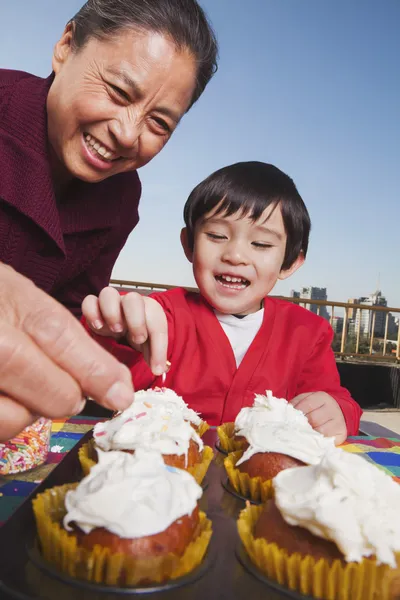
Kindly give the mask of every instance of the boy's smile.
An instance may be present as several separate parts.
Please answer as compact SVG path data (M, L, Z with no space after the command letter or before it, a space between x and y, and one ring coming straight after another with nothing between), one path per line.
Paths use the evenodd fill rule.
M196 225L194 237L194 249L192 254L185 248L186 254L193 263L194 276L201 293L211 306L220 312L227 314L247 315L260 309L263 298L269 294L278 279L284 279L293 273L302 263L304 259L301 254L291 268L285 271L281 269L285 256L287 237L279 204L269 206L256 222L239 212L229 216L218 213L218 205Z

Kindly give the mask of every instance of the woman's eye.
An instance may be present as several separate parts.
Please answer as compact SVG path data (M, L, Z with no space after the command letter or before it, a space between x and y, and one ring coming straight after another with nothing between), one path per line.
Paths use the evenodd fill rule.
M126 101L130 101L130 98L127 92L124 91L124 90L113 84L109 84L110 87L113 91L116 94L121 98Z
M153 121L166 132L169 133L171 133L171 129L167 122L162 119L158 117L153 117Z
M270 244L257 242L253 242L252 244L254 247L264 249L270 248L273 246Z

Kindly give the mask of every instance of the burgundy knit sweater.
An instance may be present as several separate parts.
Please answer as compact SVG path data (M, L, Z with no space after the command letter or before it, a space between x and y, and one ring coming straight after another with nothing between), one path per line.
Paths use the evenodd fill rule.
M138 207L141 191L140 181L136 172L120 174L95 184L74 180L62 202L57 204L52 181L47 150L47 126L46 99L53 77L42 79L27 73L0 69L0 261L10 265L71 310L76 316L80 316L82 299L89 293L97 294L109 281L113 266L129 234L138 223Z

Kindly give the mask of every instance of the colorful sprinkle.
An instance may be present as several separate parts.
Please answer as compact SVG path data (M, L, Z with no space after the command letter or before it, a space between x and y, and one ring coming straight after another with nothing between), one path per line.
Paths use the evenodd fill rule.
M164 425L161 430L162 432L166 432L168 429L168 425Z
M101 432L97 432L96 431L95 436L98 437L106 435L106 432L105 431L99 431Z
M147 402L144 402L144 405L148 408L152 408L152 404Z
M140 413L136 415L136 419L142 418L143 417L147 415L147 413L145 412L141 412L143 413Z
M44 463L48 454L51 429L51 421L44 418L40 418L18 435L10 441L0 445L0 475L9 475L32 469Z

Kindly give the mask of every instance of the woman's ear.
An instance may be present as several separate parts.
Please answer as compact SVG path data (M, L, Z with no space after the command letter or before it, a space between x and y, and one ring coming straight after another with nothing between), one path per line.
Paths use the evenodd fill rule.
M193 251L190 247L188 240L187 229L185 226L181 231L180 238L183 249L186 257L191 264L193 261Z
M53 51L52 63L52 67L53 71L57 74L60 70L65 62L72 51L73 27L73 23L68 23L61 37L56 44Z
M302 250L294 262L288 269L284 270L282 269L278 277L278 279L283 280L289 277L293 274L304 264L305 260L304 254Z

